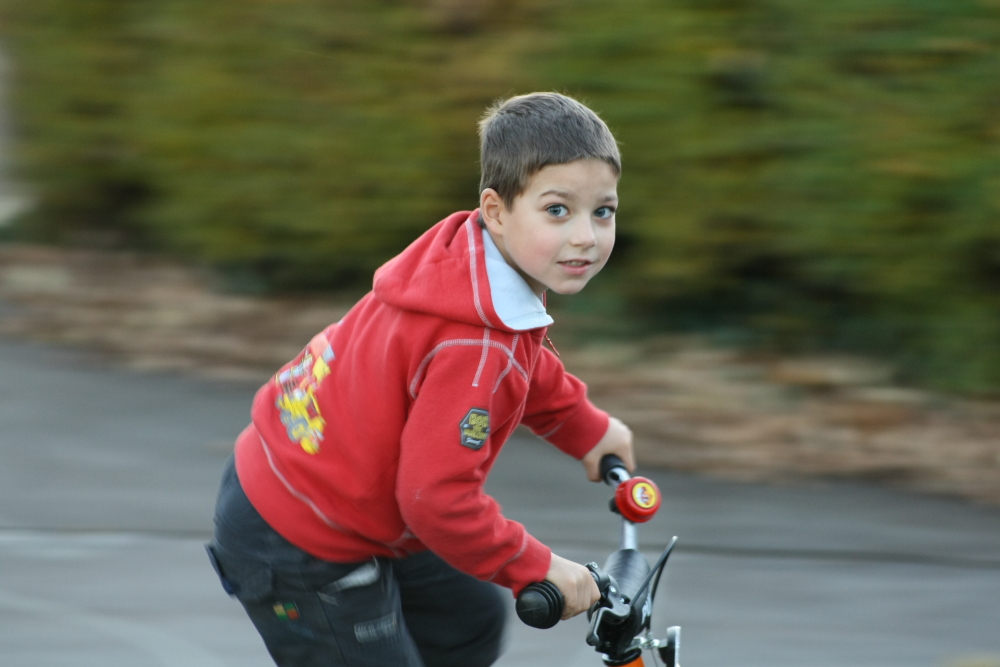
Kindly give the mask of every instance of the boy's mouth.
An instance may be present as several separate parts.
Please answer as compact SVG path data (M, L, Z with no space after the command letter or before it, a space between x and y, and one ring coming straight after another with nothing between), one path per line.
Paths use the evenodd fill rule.
M558 263L566 274L572 276L581 277L589 274L590 268L595 262L581 259L575 259L573 260L567 260L558 262Z

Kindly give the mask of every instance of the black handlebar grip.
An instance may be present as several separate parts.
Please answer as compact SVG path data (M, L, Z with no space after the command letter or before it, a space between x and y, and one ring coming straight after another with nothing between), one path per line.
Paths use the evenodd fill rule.
M600 459L599 468L601 479L608 483L608 475L612 469L619 467L624 468L626 467L624 463L617 455L611 454L607 454Z
M530 626L541 629L547 629L553 627L561 618L564 607L564 598L556 585L546 580L528 585L518 595L515 606L516 612L521 621Z

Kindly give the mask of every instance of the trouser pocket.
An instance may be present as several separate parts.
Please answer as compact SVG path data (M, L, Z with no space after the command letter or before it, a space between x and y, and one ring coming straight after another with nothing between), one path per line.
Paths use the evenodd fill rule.
M256 558L231 553L216 543L211 543L205 546L224 589L241 603L277 665L281 667L327 667L353 664L345 661L328 621L321 602L315 592L310 590L301 574L283 572Z
M317 596L347 664L363 666L398 665L405 667L423 667L418 650L407 630L403 619L398 585L394 578L389 560L373 559L345 575L325 584L317 590Z
M272 568L262 561L234 555L214 542L205 546L224 589L240 601L276 663L281 667L379 667L386 665L405 667L424 667L417 648L406 629L402 614L398 587L388 561L374 559L360 564L326 563L314 560L294 571Z
M237 598L241 601L255 601L267 597L273 590L274 574L270 567L263 563L252 561L245 562L237 558L228 556L222 549L213 543L208 543L205 547L210 561L226 593Z

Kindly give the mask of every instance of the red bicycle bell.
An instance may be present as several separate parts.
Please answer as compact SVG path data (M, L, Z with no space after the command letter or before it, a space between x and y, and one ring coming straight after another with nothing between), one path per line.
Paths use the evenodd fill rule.
M659 508L661 501L660 491L653 481L643 477L634 477L617 486L615 493L615 505L621 515L628 520L634 523L646 522L653 517Z

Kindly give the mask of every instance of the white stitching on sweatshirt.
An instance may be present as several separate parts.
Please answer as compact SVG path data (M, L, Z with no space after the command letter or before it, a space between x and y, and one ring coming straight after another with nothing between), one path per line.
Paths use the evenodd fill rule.
M410 396L415 399L417 395L416 388L428 364L440 351L448 347L459 346L487 346L498 349L504 352L514 367L527 381L528 375L524 368L514 358L513 350L499 342L493 340L475 339L452 339L439 344L425 356L413 377L409 389Z
M544 434L539 435L539 438L546 439L555 434L564 425L565 421L562 422L552 429Z
M328 518L316 504L307 496L295 488L276 467L270 450L262 435L257 433L270 467L272 471L279 480L294 497L307 505L322 522L331 528L347 534L355 534ZM375 542L381 544L391 550L395 557L403 557L409 553L399 548L399 544L415 537L407 526L396 541L389 543Z
M552 429L544 434L535 434L544 439L546 439L553 435L561 429L576 413L579 410L581 403L578 403L574 408L572 412L565 419Z
M522 539L522 543L520 548L516 554L502 564L486 581L491 581L506 567L515 560L519 558L526 550L528 543L528 535L526 532Z
M259 438L263 448L270 467L275 475L293 496L308 506L319 519L329 527L342 532L347 532L345 529L327 517L317 505L307 496L295 488L276 467L270 450L262 435L258 434Z
M501 383L513 366L513 358L509 357L507 366L498 378L491 393L496 393ZM515 334L514 339L513 337L511 350L516 352L516 349L520 334Z
M477 272L476 249L471 217L466 223L470 256L470 265L472 285L474 294L474 302L477 312L486 326L493 328L492 324L485 314L480 301Z
M489 351L490 329L485 327L484 331L483 346L483 351L478 369L472 384L473 387L478 387L481 376L487 360Z

